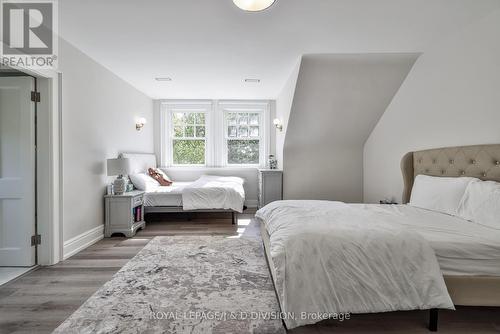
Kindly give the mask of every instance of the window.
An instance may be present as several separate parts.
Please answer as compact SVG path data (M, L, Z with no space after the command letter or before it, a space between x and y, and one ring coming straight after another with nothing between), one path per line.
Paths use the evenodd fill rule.
M172 152L172 161L174 165L205 165L206 157L205 158L206 144L206 117L204 112L173 112L171 120L173 127Z
M226 136L226 163L229 165L256 165L260 164L261 144L261 114L257 112L225 112Z
M237 167L253 166L257 167L265 165L269 142L269 134L268 121L270 117L270 103L266 101L232 101L182 100L172 101L161 101L160 124L162 125L158 127L161 131L158 136L161 162L162 166L197 166L220 167L228 166Z

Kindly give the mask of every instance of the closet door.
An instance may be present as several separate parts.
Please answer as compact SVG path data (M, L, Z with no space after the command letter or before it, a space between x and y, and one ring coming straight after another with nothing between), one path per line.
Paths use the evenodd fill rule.
M35 102L31 101L31 93L34 87L34 79L30 77L0 77L0 266L31 266L36 264L36 246L32 246L32 237L35 233L35 117Z

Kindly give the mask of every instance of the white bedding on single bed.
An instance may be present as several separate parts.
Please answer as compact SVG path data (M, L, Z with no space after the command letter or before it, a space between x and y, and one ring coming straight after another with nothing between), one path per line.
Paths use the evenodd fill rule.
M189 210L212 209L219 209L232 210L242 213L245 199L244 182L243 178L230 176L202 175L199 179L188 185L183 188L182 192L183 210Z
M386 216L388 221L398 224L418 233L426 239L434 250L443 275L481 275L500 276L500 230L477 224L458 217L405 205L349 204L350 206L372 211L377 211Z
M239 177L216 176L210 175L203 175L198 180L191 182L175 182L170 186L159 186L145 193L144 198L144 205L148 207L161 207L170 206L183 207L183 210L193 210L216 209L232 210L242 213L245 199L245 194L243 186L244 180Z
M144 198L144 205L148 207L175 206L182 206L182 190L186 187L193 183L191 182L173 182L171 186L160 186L152 190L145 193Z
M434 252L428 241L420 235L395 223L398 219L396 215L375 206L354 206L339 202L325 201L276 201L262 208L255 215L265 223L270 237L270 251L275 274L274 280L282 311L286 314L291 313L296 317L288 317L284 320L288 328L314 323L322 319L302 317L301 314L365 313L434 308L454 308L448 293Z

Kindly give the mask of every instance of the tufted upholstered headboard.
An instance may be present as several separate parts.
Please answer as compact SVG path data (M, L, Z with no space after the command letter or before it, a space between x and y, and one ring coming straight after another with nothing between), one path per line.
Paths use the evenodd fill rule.
M490 180L500 182L500 144L486 145L462 146L425 150L407 153L402 159L401 166L404 184L403 201L405 204L409 202L415 176L420 174L433 176L448 177L459 177L463 176L474 177L484 180Z

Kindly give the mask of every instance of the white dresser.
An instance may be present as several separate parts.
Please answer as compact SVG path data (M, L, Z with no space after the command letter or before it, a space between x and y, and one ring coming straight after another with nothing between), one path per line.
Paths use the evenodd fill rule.
M274 201L281 200L283 199L283 171L275 169L259 169L259 192L258 196L259 204L259 208L260 208Z

